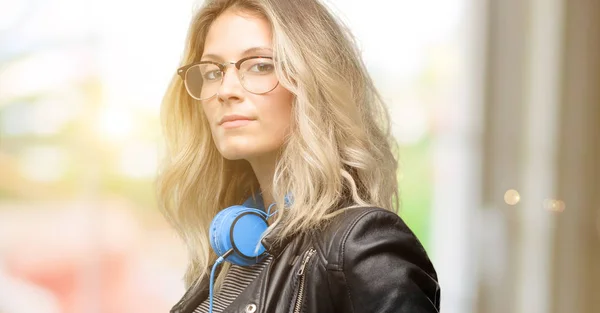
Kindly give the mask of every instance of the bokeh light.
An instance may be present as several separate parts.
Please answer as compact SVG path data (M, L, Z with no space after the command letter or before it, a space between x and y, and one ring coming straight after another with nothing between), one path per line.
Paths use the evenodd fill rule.
M543 206L546 210L559 213L563 212L565 209L565 204L562 200L552 199L545 199L543 202Z
M506 204L511 205L515 205L520 202L520 196L519 192L513 189L510 189L506 191L504 195L504 200Z

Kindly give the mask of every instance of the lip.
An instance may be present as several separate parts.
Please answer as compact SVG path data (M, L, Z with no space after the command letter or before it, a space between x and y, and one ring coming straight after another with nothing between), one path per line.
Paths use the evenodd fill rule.
M246 116L235 114L231 114L233 115L227 115L222 118L219 122L219 125L224 127L225 128L231 128L236 127L243 126L249 123L255 119Z

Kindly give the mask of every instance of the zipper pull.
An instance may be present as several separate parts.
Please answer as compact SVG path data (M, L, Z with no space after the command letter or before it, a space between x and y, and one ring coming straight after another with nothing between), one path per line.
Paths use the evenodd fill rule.
M302 276L304 272L306 264L307 264L309 260L316 251L317 250L312 249L308 251L308 253L303 260L299 270L298 269L297 276Z

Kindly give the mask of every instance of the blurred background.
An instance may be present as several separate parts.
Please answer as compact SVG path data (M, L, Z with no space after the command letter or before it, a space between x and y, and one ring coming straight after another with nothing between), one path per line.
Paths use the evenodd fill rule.
M367 65L393 116L394 133L402 148L400 182L403 205L401 215L424 244L438 270L442 289L442 312L593 313L600 307L600 38L600 0L452 0L390 1L326 0L328 4L355 33ZM201 1L81 0L0 0L0 313L69 313L166 312L184 293L182 277L186 263L184 246L158 212L153 186L162 149L159 116L160 100L179 62L189 21Z

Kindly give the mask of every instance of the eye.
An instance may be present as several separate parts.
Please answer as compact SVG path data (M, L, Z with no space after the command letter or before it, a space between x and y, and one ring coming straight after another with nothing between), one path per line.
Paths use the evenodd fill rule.
M270 73L274 71L274 65L270 63L265 62L261 62L259 63L254 64L247 70L250 72L260 74L266 74Z
M203 79L207 81L213 81L221 79L222 75L221 71L217 69L213 70L211 70L203 74Z

